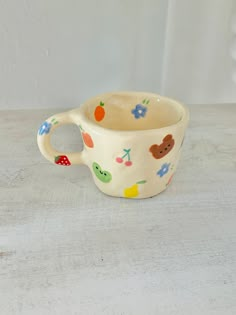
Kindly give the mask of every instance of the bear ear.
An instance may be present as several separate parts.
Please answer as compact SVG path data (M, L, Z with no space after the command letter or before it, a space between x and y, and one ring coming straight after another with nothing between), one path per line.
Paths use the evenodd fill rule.
M168 135L167 134L163 140L163 142L166 142L172 140L172 136L173 135L169 134Z
M149 149L150 152L156 152L154 151L158 150L159 146L157 144L153 144Z

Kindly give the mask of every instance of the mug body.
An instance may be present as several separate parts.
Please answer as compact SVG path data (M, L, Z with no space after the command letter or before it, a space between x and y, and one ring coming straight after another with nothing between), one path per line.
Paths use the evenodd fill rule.
M111 196L131 198L147 198L158 194L167 188L177 167L181 152L185 132L189 117L187 109L180 103L171 99L150 93L136 92L119 92L117 93L108 93L91 98L78 108L69 112L70 117L80 128L84 146L82 154L82 161L90 168L95 184L102 192Z

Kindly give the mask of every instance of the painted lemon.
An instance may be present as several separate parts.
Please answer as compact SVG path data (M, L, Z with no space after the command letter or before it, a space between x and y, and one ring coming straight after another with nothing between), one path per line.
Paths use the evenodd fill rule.
M139 184L143 184L147 182L144 180L142 181L140 181L136 183L130 187L124 189L124 196L127 198L134 198L138 196L139 194L138 186Z
M138 190L138 186L139 185L135 184L134 185L125 189L124 190L124 196L127 198L133 198L137 196L138 196L139 192Z

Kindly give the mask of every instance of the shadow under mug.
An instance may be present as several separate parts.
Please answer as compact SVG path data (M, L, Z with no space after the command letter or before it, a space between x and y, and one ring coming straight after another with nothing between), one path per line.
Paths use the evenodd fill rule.
M103 193L113 196L131 198L146 198L156 195L166 189L170 183L178 163L189 118L189 113L185 106L174 100L155 94L143 92L115 92L100 95L88 100L78 108L67 112L56 114L45 121L39 128L37 139L39 148L43 156L50 161L58 165L67 166L79 164L86 164L91 170L95 184ZM72 153L56 151L51 145L50 138L53 131L59 126L72 123L76 124L80 129L84 145L83 151Z

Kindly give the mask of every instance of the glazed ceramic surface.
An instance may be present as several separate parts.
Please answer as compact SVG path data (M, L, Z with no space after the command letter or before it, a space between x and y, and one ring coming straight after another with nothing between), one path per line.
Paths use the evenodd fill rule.
M118 92L116 93L108 93L91 98L78 108L64 113L57 114L47 119L39 128L37 138L39 148L44 157L53 163L63 166L69 166L79 164L86 164L91 170L95 184L104 193L113 196L131 198L146 198L156 195L167 188L171 181L179 160L185 132L189 117L188 110L180 103L171 99L154 94L142 92ZM73 123L79 126L84 144L84 151L76 153L57 152L50 144L50 137L53 131L61 125Z

